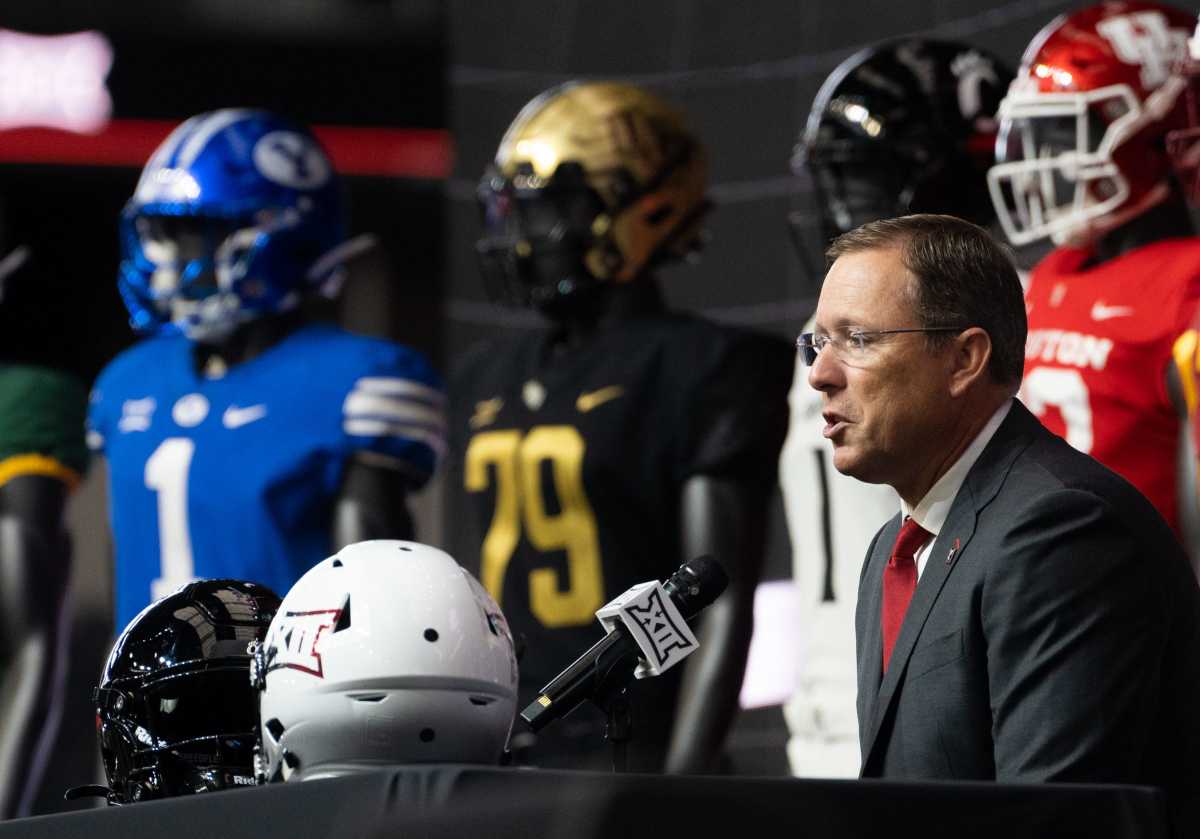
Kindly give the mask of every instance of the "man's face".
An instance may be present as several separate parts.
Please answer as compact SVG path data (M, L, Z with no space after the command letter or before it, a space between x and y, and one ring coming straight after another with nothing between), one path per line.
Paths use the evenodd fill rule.
M809 384L823 394L824 435L833 445L833 464L840 472L871 483L885 483L901 489L937 456L940 434L950 418L948 350L931 351L922 332L864 337L864 349L838 352L833 343L822 349L809 373ZM815 331L841 341L851 332L916 328L920 326L912 303L916 280L904 266L898 247L845 254L836 260L824 280L815 316Z

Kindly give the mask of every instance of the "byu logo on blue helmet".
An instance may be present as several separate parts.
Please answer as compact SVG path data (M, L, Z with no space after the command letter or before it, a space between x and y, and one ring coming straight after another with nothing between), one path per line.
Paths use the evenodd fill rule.
M331 176L330 166L321 150L310 140L301 134L290 131L273 131L261 137L256 144L253 153L254 164L263 176L284 186L299 189L311 189L324 185Z

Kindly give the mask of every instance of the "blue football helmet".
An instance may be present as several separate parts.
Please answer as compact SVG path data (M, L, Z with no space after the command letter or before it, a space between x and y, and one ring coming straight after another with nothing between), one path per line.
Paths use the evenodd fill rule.
M195 340L220 340L247 320L293 308L308 290L334 294L341 280L340 264L346 255L346 228L339 181L325 152L307 129L265 111L225 109L195 116L178 126L151 156L121 217L122 259L119 270L119 290L131 314L131 326L140 333L183 334Z

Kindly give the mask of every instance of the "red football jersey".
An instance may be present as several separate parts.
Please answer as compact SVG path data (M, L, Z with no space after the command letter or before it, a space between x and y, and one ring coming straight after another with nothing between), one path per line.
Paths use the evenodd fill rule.
M1180 420L1166 389L1166 376L1176 340L1190 328L1200 297L1200 237L1159 241L1090 268L1080 268L1091 252L1085 249L1059 248L1048 255L1032 272L1026 298L1029 326L1021 399L1049 429L1125 477L1147 496L1178 533L1180 528L1176 481Z

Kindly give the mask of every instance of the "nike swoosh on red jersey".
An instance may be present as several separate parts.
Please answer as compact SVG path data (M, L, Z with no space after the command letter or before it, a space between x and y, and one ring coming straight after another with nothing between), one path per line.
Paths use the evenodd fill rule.
M1100 321L1118 317L1123 317L1133 315L1135 310L1129 306L1108 306L1102 301L1096 301L1091 308L1091 316L1093 320Z

